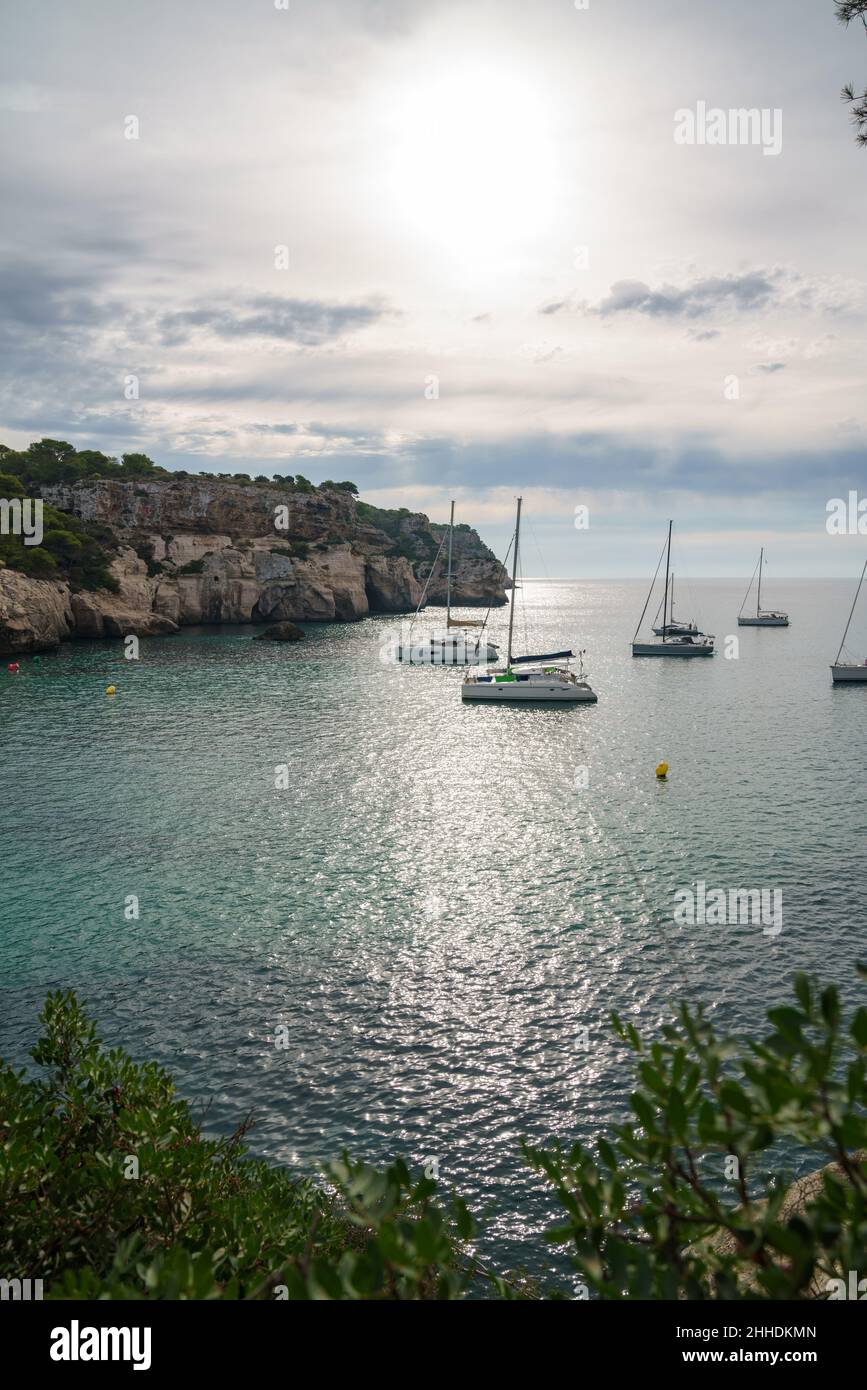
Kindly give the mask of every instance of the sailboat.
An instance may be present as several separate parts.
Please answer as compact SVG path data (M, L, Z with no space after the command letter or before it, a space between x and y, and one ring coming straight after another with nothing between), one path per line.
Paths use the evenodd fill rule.
M656 580L655 573L632 642L632 656L691 657L714 655L714 637L700 632L694 625L673 624L669 619L670 565L672 532L673 524L670 519L666 548L666 571L663 604L663 620L661 628L654 628L657 641L638 642L637 638L648 607Z
M508 635L508 651L506 667L484 674L469 675L461 682L462 699L492 702L533 702L596 703L598 698L585 678L583 668L583 652L579 653L579 671L576 676L567 664L575 655L571 650L520 657L513 656L513 636L516 596L522 499L518 497L513 549L512 580Z
M755 572L752 576L737 619L739 626L768 627L785 627L789 625L789 618L787 614L781 611L761 610L761 588L764 550L762 546L758 567L758 580L757 603L755 616L750 615L744 616L743 611L751 590Z
M665 636L681 634L694 635L698 633L698 627L694 622L684 623L674 619L674 603L675 577L672 572L670 584L670 598L668 622L663 626L653 626L653 633L658 636ZM656 614L654 621L658 620L663 603L661 602Z
M469 629L484 629L487 620L453 619L451 615L451 594L454 518L455 504L452 499L448 535L447 602L446 630L444 634L432 633L428 638L412 643L412 624L407 643L398 645L395 654L399 662L457 665L485 664L498 658L498 649L495 645L482 640L481 631L477 637ZM436 565L436 558L428 576L416 614L416 619L424 603L428 586Z
M859 582L835 662L831 665L832 683L859 682L867 682L867 660L862 664L841 661L843 650L867 570L866 560Z

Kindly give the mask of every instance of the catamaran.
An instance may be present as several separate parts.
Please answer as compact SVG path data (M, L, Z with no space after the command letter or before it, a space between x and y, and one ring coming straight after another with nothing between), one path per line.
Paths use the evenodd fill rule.
M454 619L451 615L452 560L455 504L452 499L448 535L447 602L446 633L434 633L413 643L412 628L425 601L428 586L433 575L439 556L439 551L426 581L406 643L398 644L394 652L398 661L410 663L427 663L453 665L468 665L483 664L498 659L498 647L482 639L481 631L486 626L486 619L478 620L462 618ZM480 629L478 636L474 635L474 629Z
M762 546L758 567L758 581L756 614L743 616L743 610L747 602L756 574L755 570L752 576L738 615L738 626L769 627L785 627L789 625L789 617L784 611L762 610L761 605L761 588L764 550Z
M468 675L461 684L462 699L492 702L535 702L594 703L599 699L585 678L583 668L583 651L579 653L579 670L577 676L567 664L576 655L570 650L519 657L513 656L513 635L516 600L519 545L522 499L518 498L513 548L512 581L508 635L508 651L506 667L488 673Z
M670 597L668 622L663 626L653 626L654 635L660 636L681 635L695 635L699 632L697 625L691 621L687 623L676 620L674 616L674 603L675 577L672 572L670 584ZM664 600L662 600L655 616L654 622L658 621Z
M661 562L661 555L632 642L632 656L691 657L714 655L714 639L712 635L704 634L693 624L685 625L672 623L669 618L670 568L672 529L673 524L670 519L666 548L666 571L663 604L663 620L661 628L653 628L658 641L638 641L638 635L649 604Z
M867 560L864 565L835 662L831 665L832 683L859 682L867 682L867 659L861 664L841 660L846 640L867 570Z

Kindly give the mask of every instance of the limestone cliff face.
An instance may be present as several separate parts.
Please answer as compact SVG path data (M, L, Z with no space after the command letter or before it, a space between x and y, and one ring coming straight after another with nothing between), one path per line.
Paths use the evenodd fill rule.
M70 593L67 584L32 580L9 570L0 570L0 651L39 651L74 636L91 638L158 635L196 624L358 620L368 614L414 611L442 536L421 514L381 512L358 505L350 493L328 490L299 491L218 481L186 479L132 482L103 481L44 487L45 500L60 510L110 529L117 542L109 567L119 586L117 594L104 590ZM505 603L503 568L473 531L455 532L452 602L476 606ZM445 602L445 580L441 564L428 590L428 602Z
M495 590L491 583L491 560L483 551L476 531L456 529L453 536L452 565L452 604L456 607L496 607L505 602L504 585L510 585L508 577L496 561L499 582ZM444 557L432 576L427 593L427 603L445 605L447 594L446 564ZM435 533L437 541L447 528L438 526ZM421 566L422 581L427 576L430 566Z
M299 539L318 540L329 533L353 527L356 503L350 494L330 490L305 492L239 484L226 481L188 478L176 481L124 481L102 480L92 483L56 484L43 488L44 499L60 510L71 512L85 520L100 522L119 532L151 533L162 536L184 533L246 537L279 535L275 523L279 507L287 507L288 532Z
M0 569L0 654L7 655L52 650L74 633L75 622L67 586L30 578L9 569Z

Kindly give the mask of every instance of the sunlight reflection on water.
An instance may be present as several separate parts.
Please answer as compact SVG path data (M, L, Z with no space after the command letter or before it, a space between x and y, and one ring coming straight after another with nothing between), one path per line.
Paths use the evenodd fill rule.
M2 688L8 796L3 815L9 873L2 900L3 1054L23 1062L40 999L49 985L76 986L90 1002L105 1037L171 1068L184 1095L211 1102L209 1124L228 1129L251 1107L258 1118L253 1147L271 1158L311 1165L344 1147L378 1163L399 1152L415 1163L436 1154L443 1177L484 1209L502 1261L532 1264L550 1207L519 1159L518 1139L588 1139L623 1112L632 1079L606 1022L613 1007L653 1029L682 989L682 980L728 1024L754 1027L796 968L820 968L852 992L850 964L863 949L860 904L867 811L847 789L867 750L862 703L831 689L825 659L828 614L845 605L844 585L793 586L791 632L745 632L739 661L668 663L631 661L628 644L643 597L640 584L524 584L530 647L586 644L597 707L520 709L461 706L458 670L383 667L378 654L385 619L317 630L298 648L252 642L249 629L192 631L143 645L140 663L124 663L118 644L76 644ZM671 921L672 893L700 878L727 886L774 884L784 891L786 928L776 941L754 928L677 928ZM706 626L722 635L734 624L737 585L701 587ZM135 893L142 904L139 922L124 921L124 897ZM663 755L673 768L668 784L657 785L652 770ZM290 790L274 789L274 767L289 765ZM289 1028L290 1049L273 1047L275 1025ZM507 614L495 613L494 639L503 642ZM587 789L575 785L578 767L588 768ZM106 702L109 677L120 693Z

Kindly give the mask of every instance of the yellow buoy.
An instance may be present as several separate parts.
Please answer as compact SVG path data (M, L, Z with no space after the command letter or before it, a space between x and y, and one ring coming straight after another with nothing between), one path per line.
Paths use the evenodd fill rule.
M111 686L106 687L106 695L114 695L116 692L116 687L113 685L109 685Z
M656 768L656 777L661 780L666 779L669 768L668 764L665 762L660 762Z

